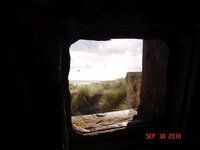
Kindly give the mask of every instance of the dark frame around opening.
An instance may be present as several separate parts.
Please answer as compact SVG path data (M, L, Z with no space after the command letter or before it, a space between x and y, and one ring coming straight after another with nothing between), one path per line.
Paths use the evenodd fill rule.
M144 38L143 45L143 71L144 75L142 75L142 80L141 93L141 102L138 108L138 112L137 116L133 116L135 121L131 122L130 121L127 127L132 127L133 124L136 127L139 122L139 127L142 122L147 123L149 122L162 120L162 119L166 114L165 115L166 107L166 80L167 76L168 56L169 51L166 43L162 40L157 40L151 39L145 40ZM152 89L150 90L146 90L150 88ZM153 112L151 111L154 110ZM72 123L71 126L72 128Z

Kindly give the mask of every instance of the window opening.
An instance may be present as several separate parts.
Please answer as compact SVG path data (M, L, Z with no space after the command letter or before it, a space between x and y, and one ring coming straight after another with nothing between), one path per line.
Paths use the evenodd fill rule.
M140 94L142 70L142 53L143 39L112 39L108 41L79 40L71 45L70 50L71 61L70 65L69 82L69 88L71 95L71 115L73 128L78 131L84 133L88 133L96 131L103 131L110 129L125 127L128 122L132 120L133 116L137 114L137 110L140 100Z

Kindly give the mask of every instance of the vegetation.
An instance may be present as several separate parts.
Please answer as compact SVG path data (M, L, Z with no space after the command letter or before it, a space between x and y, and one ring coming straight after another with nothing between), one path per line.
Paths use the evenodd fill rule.
M78 85L70 84L69 88L71 95L71 108L72 116L77 115L90 114L104 112L115 111L119 110L128 109L126 102L126 83L124 78L120 78L115 80L103 81L96 83L87 84L83 85Z

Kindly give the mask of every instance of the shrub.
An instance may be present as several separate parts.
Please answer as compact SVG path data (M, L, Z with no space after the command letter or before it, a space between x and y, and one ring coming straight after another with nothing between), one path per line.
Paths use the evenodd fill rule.
M117 107L120 111L122 109L118 107L120 106L119 105L124 101L125 101L126 97L126 89L123 87L119 87L121 88L114 87L116 88L113 88L109 90L104 92L102 100L102 104L101 102L100 107L101 112L113 111L117 109Z
M126 100L126 84L124 78L108 81L103 81L98 83L94 83L83 85L75 85L77 86L72 85L71 84L69 89L71 94L71 109L72 115L92 114L93 113L105 112L117 110L127 109Z

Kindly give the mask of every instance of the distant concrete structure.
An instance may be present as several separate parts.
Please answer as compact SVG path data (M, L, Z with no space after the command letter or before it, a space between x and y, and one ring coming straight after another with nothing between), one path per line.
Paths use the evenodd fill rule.
M126 77L127 93L127 98L126 96L128 107L131 108L137 108L140 102L140 94L141 84L141 80L142 72L127 72Z

